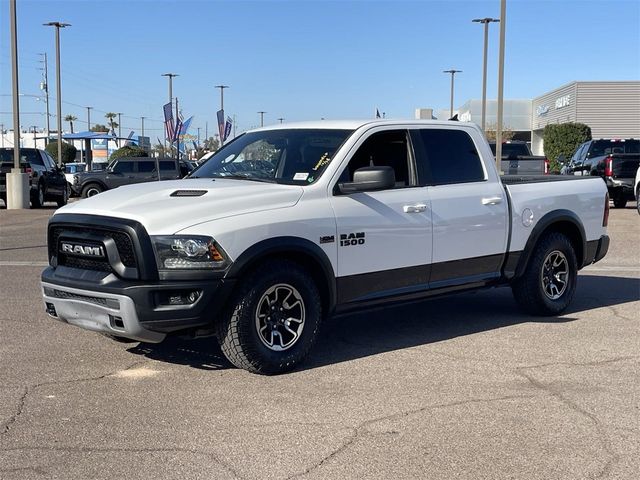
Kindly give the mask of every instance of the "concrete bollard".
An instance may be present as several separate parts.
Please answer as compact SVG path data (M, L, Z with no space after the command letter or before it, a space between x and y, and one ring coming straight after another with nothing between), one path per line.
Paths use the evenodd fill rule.
M30 205L29 186L29 175L20 171L20 169L13 168L10 172L6 174L6 201L7 209L29 209Z

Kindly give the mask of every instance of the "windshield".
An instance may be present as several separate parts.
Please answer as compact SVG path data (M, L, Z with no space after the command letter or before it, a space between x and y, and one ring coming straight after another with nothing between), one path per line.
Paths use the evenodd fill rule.
M189 178L231 178L292 184L309 184L318 179L332 159L334 154L352 132L352 130L314 129L281 129L246 133L222 148L191 174Z

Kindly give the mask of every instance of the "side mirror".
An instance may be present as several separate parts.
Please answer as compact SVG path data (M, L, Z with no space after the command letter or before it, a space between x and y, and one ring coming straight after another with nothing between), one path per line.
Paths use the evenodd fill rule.
M393 188L395 185L395 174L393 168L388 166L374 166L372 167L364 167L357 169L354 173L354 177L353 182L340 183L338 186L339 191L344 194L367 191L373 191Z

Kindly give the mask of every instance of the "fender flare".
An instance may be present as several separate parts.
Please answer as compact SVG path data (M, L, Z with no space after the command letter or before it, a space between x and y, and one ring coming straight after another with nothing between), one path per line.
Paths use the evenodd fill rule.
M100 185L104 192L105 191L110 189L104 182L98 179L88 179L81 184L79 189L80 193L87 185L94 183Z
M328 306L328 312L332 312L336 305L336 279L332 264L327 255L318 245L307 239L291 236L281 236L267 239L259 242L246 249L233 263L224 277L238 278L249 268L256 263L275 255L282 257L293 256L303 256L310 260L319 268L316 272L324 281L324 285L319 285L320 288L326 287Z
M578 240L581 250L576 252L578 267L582 268L587 247L586 236L583 224L579 218L574 212L564 209L559 209L547 213L537 222L530 234L524 249L520 257L513 276L517 278L523 274L529 262L531 256L543 234L556 224L571 224L577 231L580 238L576 239L574 234L572 240Z

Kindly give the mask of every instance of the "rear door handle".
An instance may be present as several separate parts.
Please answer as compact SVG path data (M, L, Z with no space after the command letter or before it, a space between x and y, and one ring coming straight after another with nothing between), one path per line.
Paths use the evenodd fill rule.
M494 205L499 204L502 202L502 198L500 197L491 197L487 198L483 198L482 200L482 204L485 205Z
M407 205L403 206L403 209L404 213L420 213L426 211L428 205L424 204L416 204L414 205Z

